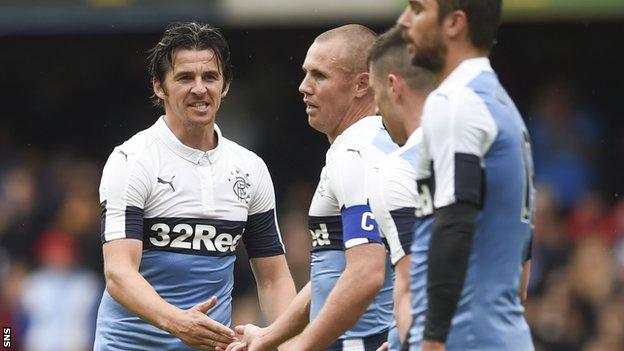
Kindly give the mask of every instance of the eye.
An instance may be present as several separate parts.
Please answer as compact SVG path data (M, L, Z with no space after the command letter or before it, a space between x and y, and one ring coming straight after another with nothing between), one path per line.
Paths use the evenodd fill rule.
M318 80L322 80L327 78L327 77L324 73L315 70L311 72L312 77Z
M193 80L193 77L190 75L185 74L177 77L177 81L186 82Z
M410 6L411 10L415 15L419 14L422 10L422 5L419 3L415 2L411 1L413 2L410 2Z
M219 79L219 74L215 73L216 72L212 72L210 73L204 74L203 79L206 81L210 81L208 82L214 81Z

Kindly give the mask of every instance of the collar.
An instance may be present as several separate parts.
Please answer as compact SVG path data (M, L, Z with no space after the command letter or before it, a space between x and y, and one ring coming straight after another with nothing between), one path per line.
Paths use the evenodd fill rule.
M493 72L489 59L486 57L480 57L474 58L463 60L440 85L436 90L439 92L447 92L454 87L467 85L475 76L484 71Z
M353 145L349 144L351 141L356 140L358 135L362 136L361 135L371 128L371 125L377 125L382 127L381 116L375 116L367 116L362 118L350 126L341 133L334 141L326 153L326 163L328 163L331 157L332 153L345 147L352 147Z
M406 147L419 143L423 140L423 133L422 126L419 126L408 138L405 144Z
M206 151L195 149L183 144L173 133L166 123L163 116L161 116L154 125L154 127L158 136L163 142L167 146L177 155L195 164L201 164L202 160L207 160L212 165L217 159L223 142L223 138L220 129L215 122L214 129L217 135L217 143L216 147L210 150Z
M375 124L375 125L379 124L381 127L381 116L375 116L367 116L362 118L350 126L341 133L334 141L330 146L329 151L336 150L341 147L341 145L355 137L363 131L368 129L370 125Z

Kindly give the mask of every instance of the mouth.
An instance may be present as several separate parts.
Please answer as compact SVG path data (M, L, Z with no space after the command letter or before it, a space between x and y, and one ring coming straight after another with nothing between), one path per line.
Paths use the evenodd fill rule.
M210 106L211 105L207 102L203 101L198 101L200 102L193 102L188 104L187 106L196 111L202 113L207 112Z
M319 110L318 105L317 105L313 103L308 100L304 100L304 102L306 105L306 113L309 115Z
M412 45L412 41L407 29L402 29L401 32L401 36L406 43L411 46Z

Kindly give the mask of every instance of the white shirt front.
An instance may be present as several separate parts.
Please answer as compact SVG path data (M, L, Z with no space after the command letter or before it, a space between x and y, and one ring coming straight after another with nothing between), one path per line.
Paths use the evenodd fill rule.
M424 141L417 174L418 179L431 177L431 163L434 159L435 189L434 205L437 209L457 202L457 193L464 189L456 189L456 169L455 154L465 154L474 155L480 158L481 164L485 154L496 138L498 130L489 110L484 101L468 84L484 72L494 73L487 58L476 58L463 61L439 87L430 94L426 100L423 110L422 125L424 136Z
M433 214L432 192L427 183L422 182L417 192L416 171L418 152L423 140L422 129L418 127L402 147L387 156L373 169L369 186L370 205L376 220L379 225L381 237L384 237L389 249L392 264L396 264L399 260L409 254L416 220L429 216Z
M103 242L126 237L141 238L144 233L128 223L133 210L141 212L144 219L159 218L208 219L245 222L249 216L274 210L275 200L272 182L266 165L257 155L222 136L219 128L215 125L218 147L205 152L191 148L181 143L169 129L162 117L152 127L137 134L123 144L115 148L105 165L100 188L100 196L105 216ZM151 237L150 241L159 245L169 245L174 248L195 250L210 249L213 245L202 246L202 239L197 232L185 239L170 243L164 234ZM219 249L224 246L217 243ZM232 243L232 252L236 245Z
M368 195L367 191L371 167L376 164L387 154L395 150L397 146L391 142L381 122L381 116L370 116L362 119L351 126L335 139L326 154L326 164L322 170L319 182L309 210L309 217L333 217L339 220L343 210L359 206L368 206ZM313 234L313 245L316 249L321 247L343 249L343 234L349 239L344 240L344 249L357 245L369 242L365 237L349 238L350 233L342 233L342 226L335 231L340 231L339 235L324 239ZM362 217L362 226L367 227L366 218ZM369 219L373 223L372 214ZM343 216L342 221L346 220Z

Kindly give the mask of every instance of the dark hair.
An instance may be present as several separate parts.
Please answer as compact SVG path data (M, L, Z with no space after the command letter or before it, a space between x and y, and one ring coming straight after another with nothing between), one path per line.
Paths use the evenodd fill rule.
M170 25L165 31L160 41L152 48L148 52L147 63L148 61L148 70L151 81L164 82L167 71L173 68L173 55L178 49L197 50L211 50L215 53L219 67L224 78L225 84L229 84L232 79L232 67L229 47L227 42L221 32L216 28L208 24L201 24L193 22L178 22ZM155 95L151 97L156 105L161 105L162 101Z
M495 43L496 35L500 23L502 4L502 0L437 0L439 7L438 15L440 23L450 12L457 10L463 11L467 15L469 36L474 46L482 50L489 51Z
M403 77L410 88L416 91L427 94L435 88L435 77L432 72L422 67L411 64L411 56L408 50L407 44L401 34L401 28L397 27L393 27L379 37L370 49L367 61L372 70L381 75L385 76L392 73Z

